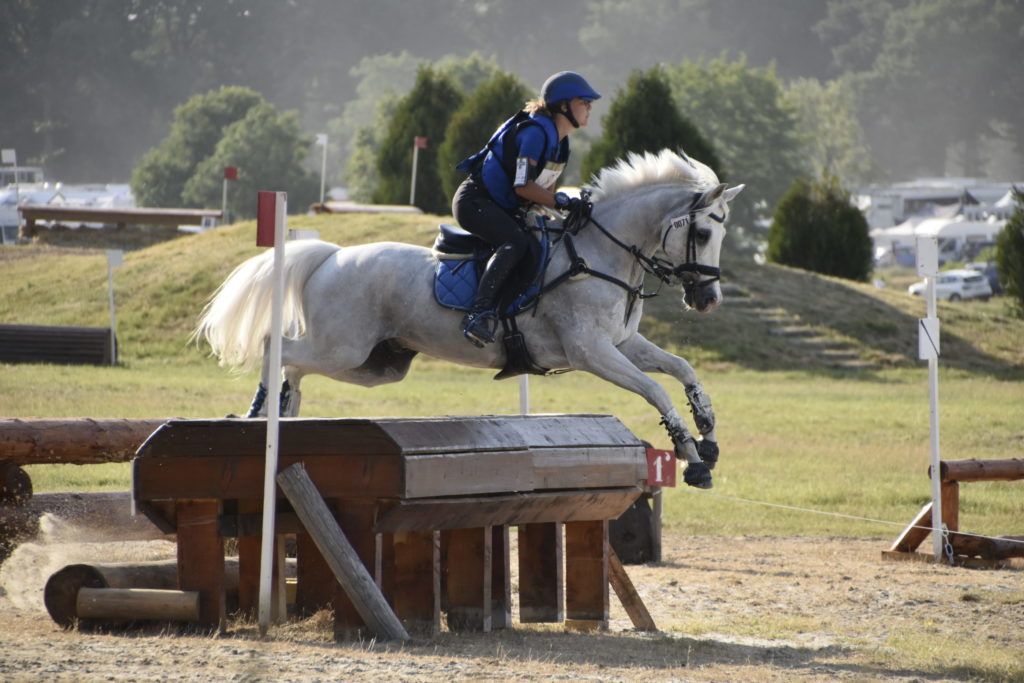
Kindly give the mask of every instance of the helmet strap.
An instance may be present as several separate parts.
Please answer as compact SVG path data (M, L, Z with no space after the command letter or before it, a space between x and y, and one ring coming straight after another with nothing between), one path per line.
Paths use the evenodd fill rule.
M571 100L565 100L562 104L562 108L556 112L564 115L574 128L578 129L580 126L571 109Z

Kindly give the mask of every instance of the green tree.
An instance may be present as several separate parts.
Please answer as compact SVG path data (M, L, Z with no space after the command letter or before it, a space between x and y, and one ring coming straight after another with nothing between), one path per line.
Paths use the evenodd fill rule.
M415 205L429 213L448 214L450 205L443 190L437 164L437 150L444 141L445 132L451 117L464 97L451 80L431 67L420 67L413 89L397 106L376 159L380 182L373 195L374 202L388 204L403 204L408 202L411 184L413 142L415 137L426 137L429 145L418 153Z
M244 118L248 111L263 101L262 97L250 88L226 87L193 97L175 109L174 118L169 135L157 146L144 155L132 174L131 187L138 205L171 208L186 206L183 194L186 184L195 172L198 165L213 153L228 126Z
M999 278L1005 293L1011 299L1013 308L1018 316L1024 318L1024 192L1014 188L1017 209L997 237L996 244L997 250L996 261Z
M691 121L701 121L701 132L708 138L721 160L726 176L733 182L746 184L746 189L732 204L732 223L741 229L729 233L741 233L740 242L757 242L764 238L757 225L771 214L776 204L796 178L811 172L804 155L796 111L785 98L782 86L772 67L750 68L744 57L731 63L724 57L707 62L687 61L665 69L682 114Z
M238 166L240 175L229 191L228 207L230 216L235 219L253 218L256 214L256 193L262 190L287 191L289 213L303 213L319 196L319 177L304 167L313 138L300 134L297 115L294 111L278 115L272 105L263 101L249 110L244 118L227 126L213 153L199 164L185 185L182 196L186 205L219 206L222 199L222 171L225 166Z
M450 198L466 175L454 167L460 162L482 148L494 133L498 126L522 108L531 95L531 91L518 77L501 71L490 78L470 93L459 108L453 113L445 134L445 139L438 152L439 171L445 195Z
M772 262L853 280L866 281L872 269L872 245L867 222L862 213L851 204L849 194L842 189L835 177L827 176L821 180L811 182L804 178L798 178L778 204L770 230L766 257Z
M628 152L657 152L665 148L683 151L706 164L722 176L721 164L712 146L701 134L697 127L680 114L674 101L667 78L659 66L645 72L633 71L624 90L620 90L611 104L609 112L603 120L603 135L592 144L583 162L582 175L585 181L605 167L626 156Z

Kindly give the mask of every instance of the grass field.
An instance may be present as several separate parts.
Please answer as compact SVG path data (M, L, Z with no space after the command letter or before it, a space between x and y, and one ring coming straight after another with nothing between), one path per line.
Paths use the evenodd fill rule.
M916 320L924 306L896 285L882 290L783 268L726 263L726 281L854 348L878 368L859 372L823 369L739 308L725 305L707 316L681 312L676 291L651 301L644 330L653 340L691 359L714 402L722 454L713 491L705 493L682 487L667 493L666 512L669 529L702 534L757 534L895 537L931 495L926 472L929 450L927 377L923 363L916 359ZM116 276L121 364L114 368L0 364L0 415L11 417L209 417L244 412L256 383L255 374L232 376L186 341L204 301L235 264L256 252L251 222L130 252ZM1005 302L995 299L985 304L940 305L943 333L940 388L943 458L1019 457L1024 447L1024 322L1007 316ZM518 382L492 382L491 374L419 358L405 383L368 390L313 377L304 382L304 416L405 416L518 412ZM27 324L107 325L104 252L33 246L1 249L0 321ZM588 375L573 373L555 378L530 378L531 406L534 412L594 412L615 414L639 436L667 448L669 440L646 402ZM429 244L438 218L426 215L290 218L290 227L321 230L324 239L344 243L391 239ZM977 533L1024 534L1024 502L1019 483L970 483L961 490L962 528ZM36 490L127 488L127 465L31 467ZM664 381L686 415L682 390Z

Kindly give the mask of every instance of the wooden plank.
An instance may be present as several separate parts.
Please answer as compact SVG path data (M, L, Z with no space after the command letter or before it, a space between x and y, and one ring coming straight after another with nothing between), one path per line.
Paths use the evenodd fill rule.
M320 552L311 536L304 531L296 534L297 578L295 604L297 613L303 616L310 616L323 609L329 609L335 614L343 594L340 584L336 581L329 565ZM331 501L327 501L331 507Z
M17 208L27 222L46 221L116 224L145 225L200 225L204 217L222 218L221 210L205 209L122 208L120 209L106 208L44 205L22 205Z
M544 523L522 524L518 526L519 606L521 623L531 623L560 622L564 620L563 524L554 522Z
M180 500L175 504L178 527L177 557L178 561L178 589L187 591L194 590L200 593L199 625L218 629L224 625L226 616L225 593L224 544L217 532L217 521L222 503L217 500Z
M447 620L449 629L455 631L476 631L489 632L492 627L492 532L490 527L468 529L452 529L442 535L445 559Z
M239 576L238 607L240 612L248 617L253 618L257 615L259 603L260 568L262 560L262 537L254 534L238 537ZM272 554L273 560L271 594L271 622L278 623L287 617L287 600L285 566L284 536L276 532ZM262 510L261 500L248 499L237 501L237 509L242 513L255 513ZM275 531L280 531L275 525Z
M499 629L512 628L511 574L510 567L510 542L509 527L505 525L496 525L492 528L491 555L492 559L491 564L492 571L491 578L491 629Z
M381 584L384 593L396 614L409 631L416 630L432 635L440 632L440 531L415 531L381 535L382 561Z
M588 520L618 518L641 493L639 487L588 491L552 492L440 499L425 499L409 501L396 500L383 502L375 526L377 532L388 532L430 529L468 528L487 525L512 525L543 522Z
M567 627L606 630L609 616L608 547L607 520L567 522L565 526L565 594ZM581 622L576 625L568 623L571 621Z
M573 446L533 449L533 466L534 490L582 488L604 488L639 485L647 479L646 455L643 446L639 444L635 446Z
M86 418L64 419L10 419L0 419L0 461L18 464L47 464L64 463L85 464L111 462L126 462L133 458L137 450L153 432L166 422L165 418L145 419L98 419Z
M1024 459L1018 458L1008 459L977 459L945 460L940 462L940 473L942 481L976 481L1017 480L1024 479Z
M475 452L416 455L404 458L405 476L405 487L401 497L409 499L459 495L470 495L532 490L536 488L531 460L532 455L527 449L511 450L479 453Z
M890 552L914 552L930 533L932 525L931 517L932 513L932 502L927 502L915 518L903 531L890 548Z
M169 458L140 457L134 461L133 486L136 501L197 497L228 499L262 498L263 458L225 455L198 455ZM281 470L297 463L303 463L311 476L328 498L367 497L398 498L403 488L400 458L365 455L339 455L332 457L306 457L295 455L280 455L279 460Z
M302 521L345 590L346 595L353 601L362 619L373 633L384 640L399 639L408 641L408 634L387 603L354 547L349 542L311 480L300 464L288 468L277 476L278 483L294 506Z
M348 545L379 589L380 585L379 561L380 557L380 536L374 532L373 523L376 512L376 504L370 500L353 500L337 499L329 509L333 516ZM338 593L334 601L335 613L335 635L343 638L358 637L364 628L369 627L373 633L377 629L368 623L358 602L359 596L353 596L342 582L343 591ZM320 542L316 543L325 559L336 574L336 569L331 558Z
M608 555L609 581L635 628L642 631L658 631L654 621L629 577L613 548L609 546Z

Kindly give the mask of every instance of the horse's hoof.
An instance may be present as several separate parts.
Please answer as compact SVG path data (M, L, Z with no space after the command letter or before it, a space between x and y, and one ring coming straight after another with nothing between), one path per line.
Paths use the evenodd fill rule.
M697 442L697 452L702 461L707 465L709 469L713 469L717 463L719 455L719 449L717 442L704 438Z
M702 462L696 463L689 463L684 473L684 481L687 485L702 489L710 489L713 485L710 469L706 464Z

